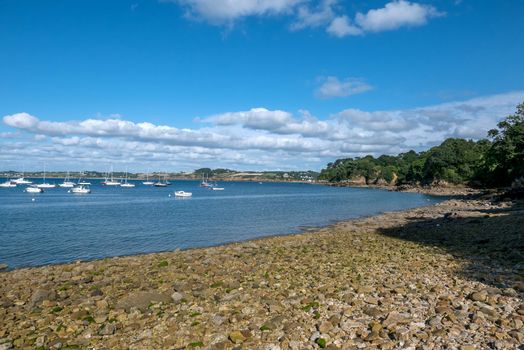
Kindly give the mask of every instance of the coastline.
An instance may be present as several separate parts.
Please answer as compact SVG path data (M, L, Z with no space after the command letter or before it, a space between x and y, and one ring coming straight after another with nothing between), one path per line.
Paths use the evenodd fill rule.
M273 236L207 248L112 258L87 262L19 269L0 273L0 348L91 346L114 348L194 348L230 349L240 344L249 349L272 349L357 348L367 344L391 349L400 344L434 344L434 348L477 345L479 349L492 342L509 348L524 342L523 262L518 243L523 238L517 234L524 223L522 203L494 202L484 199L450 199L435 205L341 222L323 228L282 236ZM504 226L507 238L496 234ZM471 236L477 236L478 246L471 242Z

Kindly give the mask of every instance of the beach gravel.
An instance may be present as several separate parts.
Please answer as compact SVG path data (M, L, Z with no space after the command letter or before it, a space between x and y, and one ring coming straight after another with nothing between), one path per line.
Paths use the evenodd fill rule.
M331 349L516 349L524 343L524 247L523 242L524 212L522 204L517 202L498 202L488 199L450 199L436 205L339 223L302 234L273 237L210 248L104 259L96 261L4 271L0 273L0 349L280 349L284 350Z

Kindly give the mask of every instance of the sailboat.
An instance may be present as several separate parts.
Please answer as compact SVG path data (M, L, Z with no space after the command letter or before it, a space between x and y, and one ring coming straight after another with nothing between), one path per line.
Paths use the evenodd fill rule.
M108 186L120 186L121 184L121 182L119 181L115 181L113 177L113 169L111 166L111 171L106 178L105 181L102 182L103 185Z
M61 184L57 185L62 188L71 188L75 186L74 182L70 181L70 177L69 172L68 170L67 175L63 182Z
M210 183L209 185L208 179L209 181L209 175L206 181L205 173L204 175L203 173L202 181L200 185L200 187L210 188L212 187Z
M42 189L55 188L56 186L55 184L47 183L46 182L46 171L45 166L44 164L44 169L43 182L41 184L37 184L36 187Z
M125 179L124 183L121 183L120 186L126 188L134 188L135 186L136 185L132 183L128 183L128 173L126 168Z
M167 187L168 185L168 184L165 180L165 175L164 178L164 182L161 181L160 176L159 177L159 181L154 183L154 186L157 187Z
M143 181L142 184L145 185L150 186L155 184L155 182L151 181L149 181L148 177L149 173L147 171L146 176L146 181Z

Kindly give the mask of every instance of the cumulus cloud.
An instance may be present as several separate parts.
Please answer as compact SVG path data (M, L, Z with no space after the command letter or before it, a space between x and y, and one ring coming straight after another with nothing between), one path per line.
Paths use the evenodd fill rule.
M405 0L393 0L381 8L371 9L365 13L359 12L352 16L342 12L343 6L338 6L338 0L160 0L164 2L174 2L186 9L186 17L202 20L215 25L227 25L231 26L237 21L247 17L282 16L287 16L292 18L290 29L295 31L307 28L324 27L327 33L337 37L356 36L371 32L378 32L392 30L404 27L420 26L426 24L430 18L444 16L443 12L438 11L434 6L416 3Z
M234 21L245 17L254 16L288 14L299 4L304 0L166 0L171 2L175 2L186 8L189 16L203 19L215 24L221 24Z
M360 79L354 78L348 78L340 81L336 76L320 77L319 79L322 83L316 91L315 95L320 98L346 97L352 95L362 93L371 90L372 86Z
M297 9L296 14L296 18L291 27L292 30L298 30L306 28L313 28L328 24L335 16L335 12L333 7L338 2L335 0L323 0L316 7L312 7L309 5L302 5Z
M364 33L362 29L352 24L347 16L343 15L344 16L339 16L333 19L332 21L326 29L327 32L335 36L342 38L341 37L362 35Z
M420 26L426 24L429 18L441 16L444 14L438 11L434 6L414 3L404 0L397 0L386 4L384 8L370 10L365 14L361 13L357 13L355 20L358 25L365 31L373 32L377 32L397 29L406 26Z
M200 120L196 128L186 129L143 122L135 122L122 119L90 119L59 122L42 120L28 113L20 113L3 116L4 125L15 130L4 132L0 144L0 160L5 164L23 161L39 164L44 160L51 166L77 165L77 169L93 168L101 170L101 164L123 164L132 167L165 170L168 163L175 170L189 170L203 166L224 167L243 169L272 169L321 168L328 162L340 157L388 154L394 154L412 149L423 150L449 137L481 138L501 119L514 112L516 105L524 99L524 91L507 93L423 107L400 110L366 111L348 107L321 120L305 110L294 113L288 111L259 108L213 115Z

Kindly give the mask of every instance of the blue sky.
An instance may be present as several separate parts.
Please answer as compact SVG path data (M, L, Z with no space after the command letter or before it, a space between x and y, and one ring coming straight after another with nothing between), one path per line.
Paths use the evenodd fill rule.
M202 166L244 169L318 169L337 157L401 152L410 149L423 150L450 136L479 138L524 99L524 72L522 68L524 23L519 16L524 10L524 1L448 0L433 1L239 0L115 0L111 1L91 0L0 0L0 102L1 132L0 169L39 169L45 162L50 169L105 169L112 165L137 169L189 170Z

